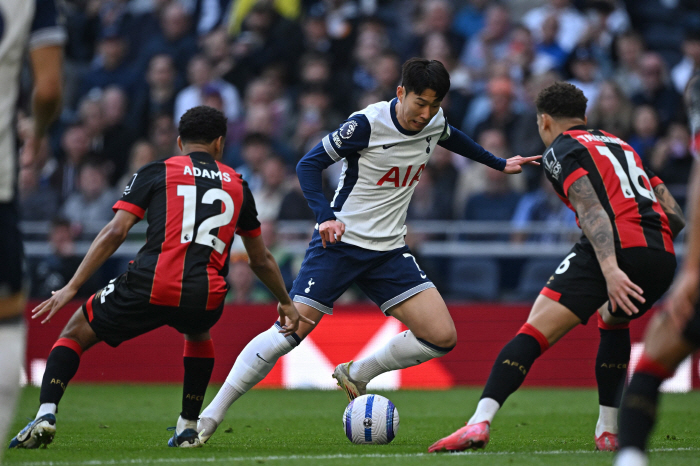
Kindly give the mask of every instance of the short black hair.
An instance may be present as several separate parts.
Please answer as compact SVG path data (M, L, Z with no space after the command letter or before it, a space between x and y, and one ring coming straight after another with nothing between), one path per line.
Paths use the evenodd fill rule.
M178 130L180 138L184 142L208 144L220 137L226 137L227 131L227 120L223 113L211 107L205 106L197 106L186 111L182 116L180 120Z
M431 60L415 57L406 61L402 67L402 86L406 89L406 94L413 92L418 95L422 94L427 88L435 91L437 100L441 102L449 90L450 86L450 79L449 74L442 63L437 60Z
M536 100L537 114L547 114L556 119L561 118L572 118L585 119L586 109L588 100L580 89L570 83L562 82L556 82L540 91Z

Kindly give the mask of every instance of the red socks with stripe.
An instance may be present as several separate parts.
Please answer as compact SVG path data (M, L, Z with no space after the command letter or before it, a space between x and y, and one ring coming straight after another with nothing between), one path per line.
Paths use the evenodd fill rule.
M622 400L619 416L620 423L619 440L620 449L631 447L644 451L650 434L655 424L658 401L658 393L661 383L667 378L671 377L674 373L643 353L636 367L635 372Z
M75 341L67 338L60 338L53 346L46 363L46 368L43 376L40 394L40 404L50 403L58 405L62 397L69 382L77 372L83 350L79 344Z
M549 348L548 341L544 335L531 325L526 323L521 328L518 333L510 342L505 345L497 357L483 392L481 398L490 398L496 401L501 406L510 395L520 387L535 360Z
M214 348L213 341L211 339L204 341L185 341L183 359L185 371L184 377L182 407L181 418L188 420L197 420L203 403L204 397L214 366Z
M629 323L617 325L610 325L605 323L601 316L597 313L600 336L600 341L596 361L595 371L600 405L615 408L619 407L627 373L631 349Z

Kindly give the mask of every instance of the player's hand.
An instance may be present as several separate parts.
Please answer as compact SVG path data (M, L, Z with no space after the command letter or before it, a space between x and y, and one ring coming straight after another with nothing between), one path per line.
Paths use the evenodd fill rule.
M49 322L52 317L55 314L69 302L73 299L77 291L67 286L57 291L52 291L52 297L40 304L32 310L32 319L36 319L38 317L48 313L45 318L41 323L43 324Z
M322 240L322 244L325 249L327 243L335 244L336 242L340 242L343 235L345 231L345 226L342 222L335 220L328 220L319 225L319 232Z
M683 331L688 321L693 316L694 308L698 298L698 287L700 284L700 271L696 270L683 269L673 282L669 295L665 302L664 307L673 324L679 331Z
M284 334L284 336L289 336L298 330L299 322L302 321L315 326L315 322L299 314L294 304L290 300L289 304L278 303L277 309L278 311L280 324L283 328L278 332Z
M605 273L605 277L607 285L607 289L612 311L614 313L619 306L627 315L632 316L639 313L639 311L629 298L634 298L640 303L644 303L646 299L642 296L643 291L639 286L633 283L625 273L618 266L616 268Z
M522 172L522 165L527 164L536 165L540 165L540 163L536 161L542 158L542 155L527 157L523 157L519 155L506 159L506 165L503 172L507 174L517 174Z

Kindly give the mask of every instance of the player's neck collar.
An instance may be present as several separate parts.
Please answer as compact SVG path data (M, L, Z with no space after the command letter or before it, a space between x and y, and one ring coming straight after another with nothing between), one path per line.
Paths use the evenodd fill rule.
M421 131L410 131L403 128L400 124L397 117L395 108L398 101L395 97L390 103L390 112L392 121L397 130L401 133L405 135L412 136L417 134Z

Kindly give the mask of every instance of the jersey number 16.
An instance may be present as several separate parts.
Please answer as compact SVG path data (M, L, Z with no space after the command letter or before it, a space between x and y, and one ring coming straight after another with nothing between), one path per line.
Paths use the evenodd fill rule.
M234 214L234 202L230 195L224 190L217 188L213 188L206 191L203 196L201 202L205 204L212 204L217 200L223 201L224 207L224 212L207 218L202 221L198 228L194 242L205 246L214 248L219 254L223 254L226 246L225 242L210 233L213 229L225 226L230 222ZM193 235L196 215L197 186L192 185L177 185L177 195L184 197L183 217L181 235L181 243L187 243L193 241Z

